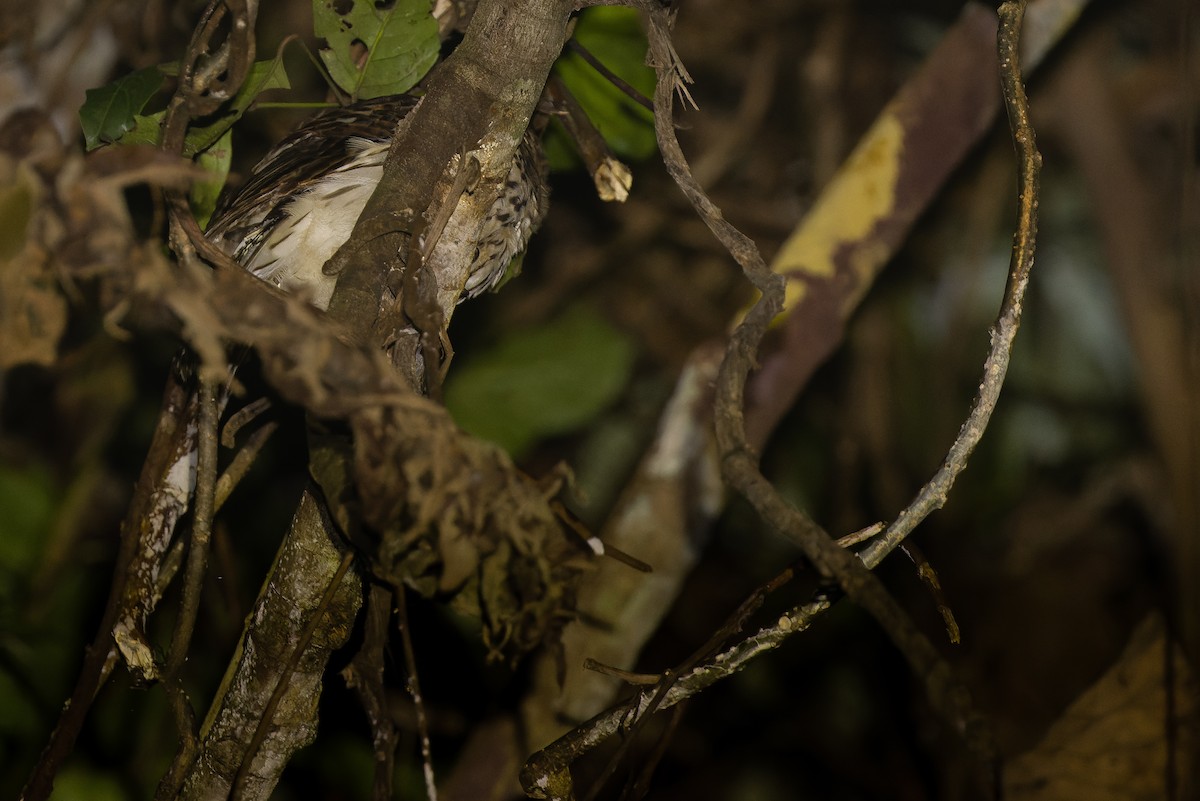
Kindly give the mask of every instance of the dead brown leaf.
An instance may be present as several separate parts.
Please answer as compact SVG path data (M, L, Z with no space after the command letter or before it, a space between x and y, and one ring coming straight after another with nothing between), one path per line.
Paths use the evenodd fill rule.
M1039 745L1011 762L1004 775L1005 797L1017 801L1154 801L1173 797L1168 792L1169 771L1179 799L1195 797L1197 731L1195 721L1199 709L1197 680L1177 646L1171 641L1173 694L1167 694L1166 650L1169 646L1162 618L1154 614L1136 629L1125 651L1107 673L1081 695L1048 730Z

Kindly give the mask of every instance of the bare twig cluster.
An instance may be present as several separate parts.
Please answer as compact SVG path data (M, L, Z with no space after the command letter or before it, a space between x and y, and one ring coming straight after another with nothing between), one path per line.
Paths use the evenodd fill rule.
M731 336L719 376L715 412L722 471L727 481L747 498L770 526L795 542L819 573L873 615L924 682L931 702L977 757L981 772L980 791L990 797L995 791L996 768L989 729L952 671L870 570L903 541L922 519L945 502L946 495L982 435L1002 387L1034 256L1037 225L1038 174L1041 160L1035 145L1017 56L1025 2L1003 4L998 41L1002 87L1020 163L1019 220L1007 286L975 403L942 468L879 538L857 555L843 548L801 510L784 501L759 471L756 454L746 441L743 390L755 362L755 353L772 320L783 310L784 279L768 269L752 243L724 219L693 178L674 134L672 101L686 75L669 45L670 14L661 10L651 12L650 38L652 58L660 76L654 102L660 148L667 168L704 221L740 265L762 296ZM655 687L637 692L629 701L588 721L529 759L522 778L527 793L538 798L573 799L570 764L619 730L631 734L652 712L673 706L729 675L807 626L832 604L827 592L785 614L774 624L724 649L686 664L663 675ZM721 631L729 637L746 621L743 609ZM747 605L760 600L758 593Z

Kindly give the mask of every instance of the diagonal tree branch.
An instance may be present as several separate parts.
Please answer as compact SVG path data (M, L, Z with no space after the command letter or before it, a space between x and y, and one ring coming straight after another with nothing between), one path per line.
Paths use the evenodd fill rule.
M413 395L424 387L425 366L420 334L439 336L449 321L466 280L478 229L499 191L553 63L565 42L572 4L559 0L524 2L518 14L505 0L482 0L460 46L426 81L427 96L405 120L394 140L381 181L349 239L327 267L340 275L327 315L348 342L379 348L398 338L394 350L401 380L377 358L363 362L362 353L322 361L324 375L301 374L288 367L313 362L311 351L295 362L275 348L294 351L294 344L259 332L233 338L258 344L268 375L285 396L299 396L314 416L348 415L357 420L355 440L359 468L406 457L408 447L394 448L395 431L447 431L448 418ZM204 798L207 786L232 786L240 799L268 796L289 756L315 732L315 699L329 646L357 615L359 597L344 598L326 624L328 642L308 648L293 637L303 669L290 675L279 668L280 660L254 660L256 649L244 646L206 725L196 772L185 780L182 798ZM303 546L310 558L278 561L262 594L261 609L250 620L300 621L320 612L321 594L274 593L272 587L324 586L342 558L344 546L316 547L324 540L336 540L327 516L314 513L314 500L306 495L280 552ZM390 305L413 308L388 282L388 275L405 275L398 262L413 250L413 240L444 203L453 206L453 214L417 278L435 289L416 300L425 308L414 331L381 330L374 320ZM277 708L295 711L269 729L263 752L256 754L246 731L262 728L267 702L259 689L285 682L289 685ZM358 496L379 499L398 496L396 488L370 485L401 474L395 469L359 474ZM470 193L454 197L448 180L468 156L478 162L480 179ZM439 426L401 424L396 411L438 416ZM243 634L243 643L255 643L264 624L252 623ZM228 264L218 272L238 283ZM282 601L286 615L270 613ZM225 320L235 326L245 320Z

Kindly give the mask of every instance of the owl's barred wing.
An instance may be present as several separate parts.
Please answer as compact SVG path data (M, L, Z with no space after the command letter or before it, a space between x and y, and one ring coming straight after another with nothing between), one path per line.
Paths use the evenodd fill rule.
M270 233L285 217L287 204L340 168L352 157L349 150L353 139L381 142L390 140L398 123L416 106L420 98L410 94L364 100L349 106L326 109L309 118L271 150L253 169L247 181L235 190L222 195L206 233L207 237L244 266L252 261Z
M250 272L288 291L302 291L317 308L327 308L337 277L325 274L323 267L350 235L356 221L380 179L389 144L398 126L421 99L410 94L374 99L317 113L281 142L254 169L247 183L221 200L206 236ZM547 210L546 166L538 133L530 129L525 135L495 202L481 224L461 300L495 289L502 282L511 261L523 251Z

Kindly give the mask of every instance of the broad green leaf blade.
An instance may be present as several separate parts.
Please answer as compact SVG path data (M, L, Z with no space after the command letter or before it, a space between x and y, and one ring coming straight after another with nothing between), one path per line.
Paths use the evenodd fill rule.
M38 562L56 509L61 501L49 468L38 463L18 469L5 464L0 466L0 508L6 510L0 522L0 598L7 600L10 579L30 575Z
M283 46L281 46L274 59L256 62L251 68L247 78L231 102L230 111L209 125L190 128L185 140L184 154L189 157L207 150L220 140L244 114L262 92L273 89L291 89L290 82L282 61Z
M207 125L190 127L185 137L183 152L184 157L192 158L211 147L227 132L229 132L241 114L229 113L218 117ZM160 111L150 115L135 115L134 124L120 139L117 143L123 145L145 145L158 146L161 141L161 125L166 111Z
M214 210L220 193L226 181L231 164L232 148L232 131L227 129L217 142L200 153L194 161L210 175L208 179L193 183L189 195L189 199L193 214L201 228L206 228Z
M507 337L490 350L480 353L451 374L445 390L446 404L460 426L476 436L493 441L517 455L541 438L566 433L584 426L616 399L630 377L635 353L634 344L590 308L577 307L544 326Z
M161 140L161 127L162 121L165 116L165 111L160 111L150 115L134 115L133 124L120 138L118 143L122 145L145 145L158 146Z
M634 160L644 159L654 154L657 148L651 112L636 103L576 54L568 52L556 62L555 69L595 126L618 157ZM645 65L647 46L637 11L631 8L595 7L580 15L574 38L606 67L645 95L652 96L655 84L655 72Z
M54 801L128 801L132 796L122 787L122 779L115 769L106 770L81 764L68 764L55 779L55 784L53 796Z
M334 81L354 99L365 99L402 93L416 84L435 63L440 48L436 23L432 16L429 0L398 0L375 2L371 0L313 0L314 32L327 43L319 52Z
M254 63L245 82L230 104L228 111L207 125L190 127L185 139L184 156L192 157L208 149L221 139L249 108L254 101L262 92L273 89L291 89L290 82L282 61L282 46L275 58ZM119 133L98 139L96 145L88 144L89 149L107 143L158 145L161 139L161 124L166 112L160 111L142 116L140 107L122 122ZM160 76L170 74L172 65L164 65L157 68ZM92 104L92 92L81 112L81 119ZM131 75L102 89L107 89L133 77ZM140 102L143 107L150 96ZM85 123L85 136L89 135Z
M283 62L283 46L281 46L273 59L260 61L253 64L245 81L233 101L233 108L240 112L246 111L259 94L272 89L291 89L290 80Z
M134 126L136 117L162 85L164 76L158 67L148 67L133 72L106 85L86 92L85 102L80 110L80 119L87 150L92 150L104 144L117 141Z

